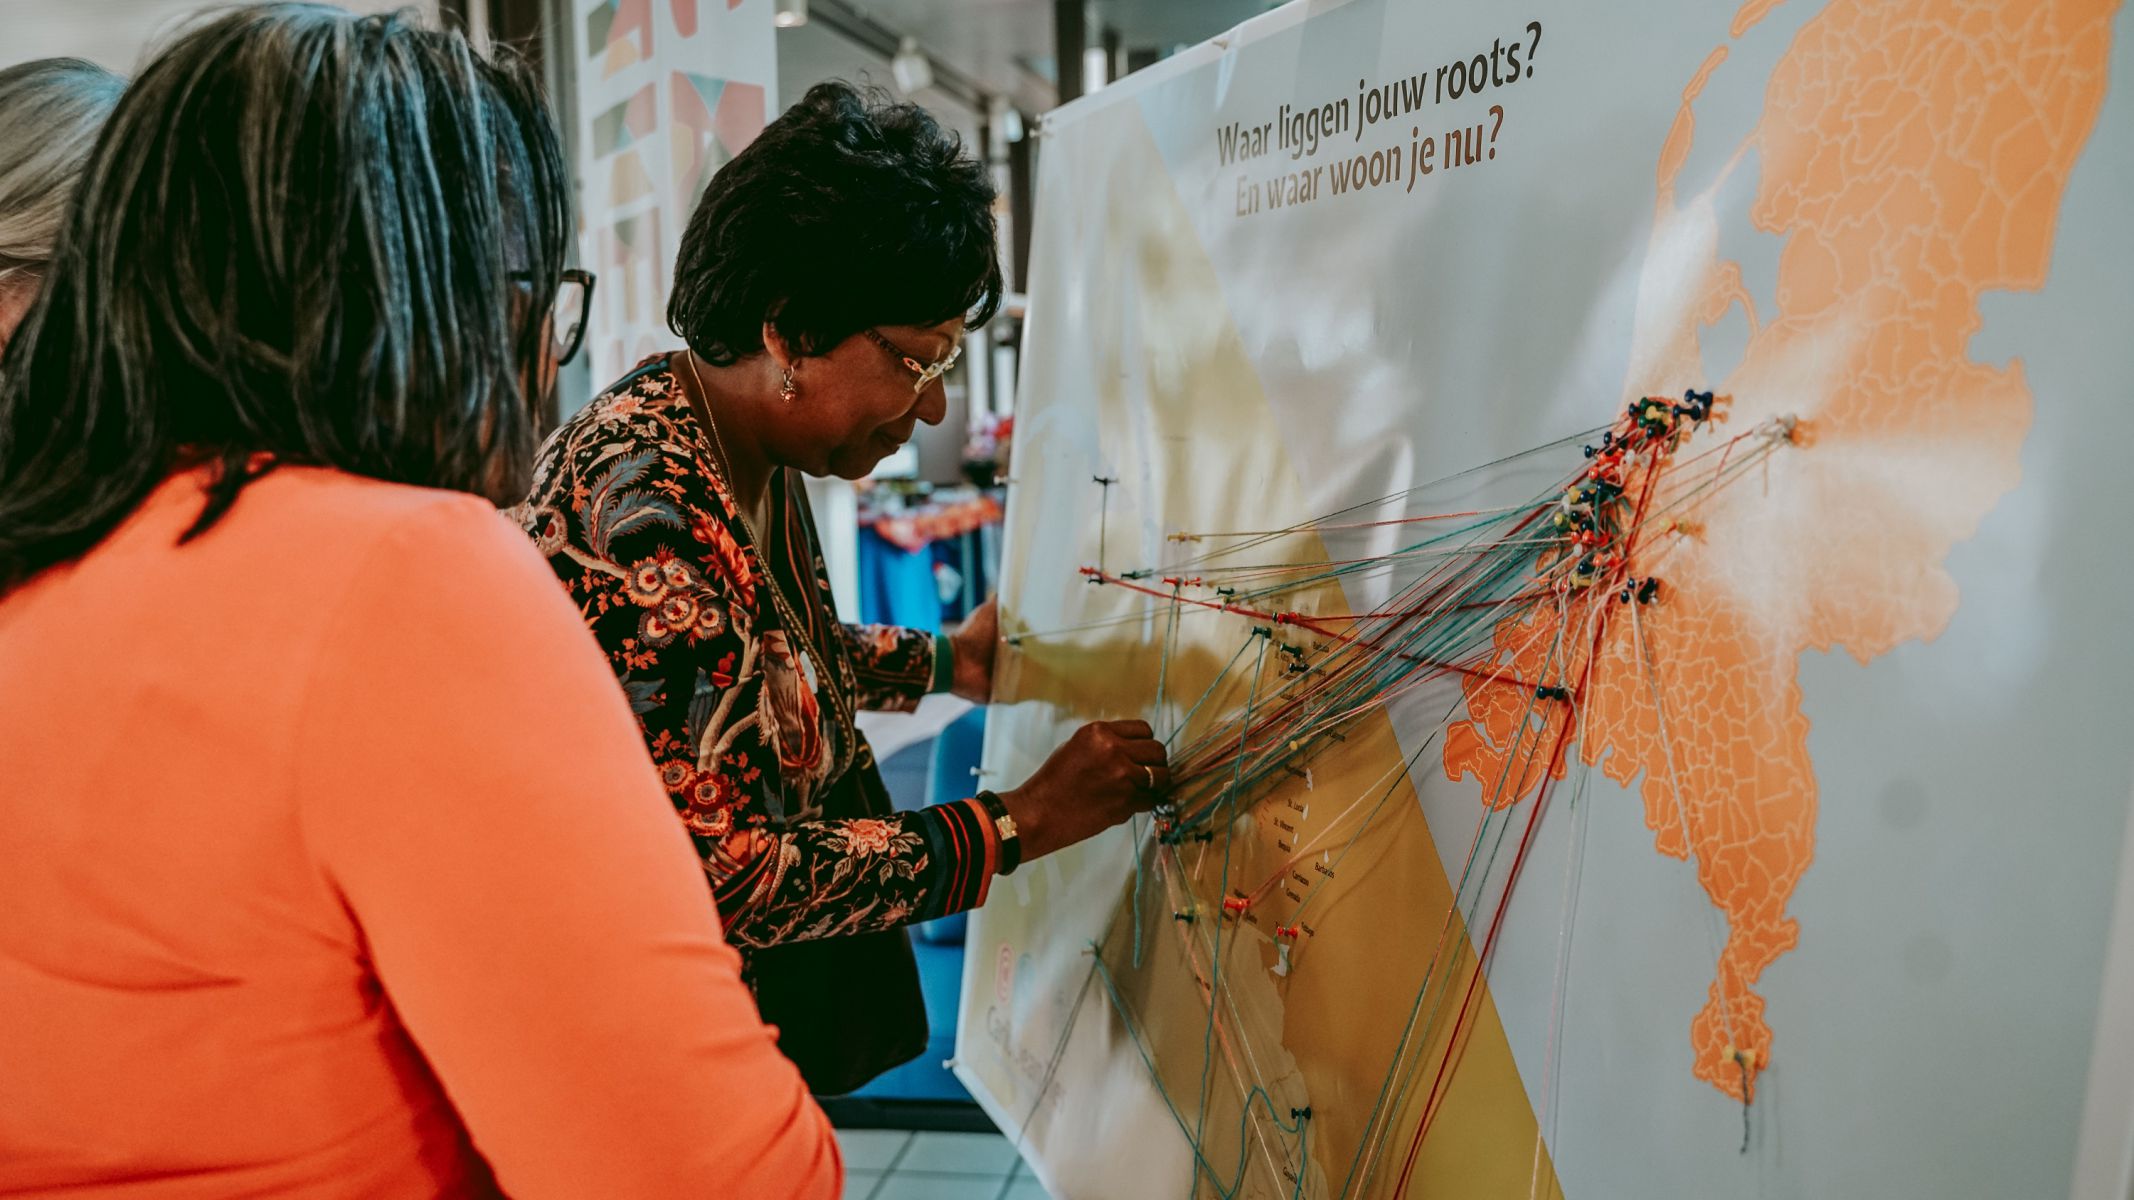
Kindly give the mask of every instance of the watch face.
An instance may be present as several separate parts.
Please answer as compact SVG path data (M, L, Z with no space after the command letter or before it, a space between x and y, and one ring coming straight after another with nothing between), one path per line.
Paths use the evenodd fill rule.
M1002 814L996 818L996 830L1001 839L1005 840L1019 837L1018 831L1011 815Z

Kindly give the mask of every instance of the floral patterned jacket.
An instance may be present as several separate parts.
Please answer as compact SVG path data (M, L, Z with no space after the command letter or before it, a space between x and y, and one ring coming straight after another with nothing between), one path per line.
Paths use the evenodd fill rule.
M639 721L650 753L706 868L728 939L745 948L884 930L982 903L998 860L998 837L975 800L892 812L870 749L851 719L856 708L907 711L945 676L947 648L920 630L838 623L805 494L791 470L774 472L772 516L759 547L740 518L710 442L663 356L649 360L560 427L540 450L532 494L512 513L549 559L604 649Z

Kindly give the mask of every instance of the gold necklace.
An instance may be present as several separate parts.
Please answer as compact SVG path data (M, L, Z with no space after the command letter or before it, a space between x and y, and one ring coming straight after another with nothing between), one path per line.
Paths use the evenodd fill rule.
M683 361L694 386L690 396L692 411L711 434L714 446L731 488L737 485L738 477L733 460L725 444L717 423L711 412L705 387L695 366L693 354L685 350ZM763 544L740 498L736 493L735 514L760 550ZM769 479L765 485L765 500L769 501Z
M745 512L740 498L736 494L734 512L755 548L767 589L782 621L795 638L799 638L810 625L801 621L766 557L765 542ZM707 392L695 365L693 353L683 350L683 360L694 387L689 398L692 412L709 432L731 488L737 478L733 461L710 409ZM857 695L857 679L846 659L818 645L813 648L819 657L832 659L838 676L837 685L829 688L833 705L844 725L849 728L857 724L851 699ZM839 762L837 774L842 774L845 764ZM813 563L803 564L812 573Z

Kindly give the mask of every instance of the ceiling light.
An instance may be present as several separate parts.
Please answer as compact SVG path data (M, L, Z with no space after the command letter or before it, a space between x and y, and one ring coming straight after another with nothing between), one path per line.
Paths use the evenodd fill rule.
M791 28L805 25L808 20L808 0L775 0L774 25L779 28Z
M933 74L929 60L921 49L917 37L907 37L902 40L897 53L891 62L891 72L898 90L907 97L929 87L933 82Z

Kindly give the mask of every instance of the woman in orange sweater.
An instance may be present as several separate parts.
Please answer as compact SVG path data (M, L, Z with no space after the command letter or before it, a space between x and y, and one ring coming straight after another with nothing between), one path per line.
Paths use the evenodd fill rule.
M195 29L149 66L120 103L93 156L39 300L0 365L0 1041L0 1196L834 1196L841 1170L829 1128L757 1015L622 694L541 557L490 505L522 490L532 442L524 385L545 372L546 318L567 229L561 156L526 71L482 60L458 37L317 7L240 10Z

